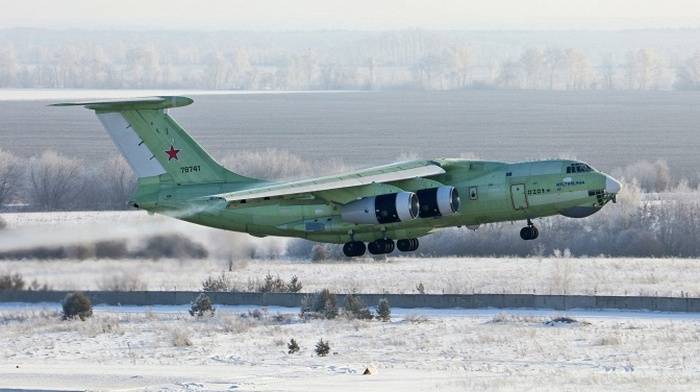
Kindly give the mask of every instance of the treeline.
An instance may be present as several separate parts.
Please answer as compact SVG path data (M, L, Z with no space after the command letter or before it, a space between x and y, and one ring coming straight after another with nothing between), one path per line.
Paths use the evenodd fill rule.
M0 87L65 88L165 88L263 90L406 89L440 90L482 88L570 90L623 89L627 90L700 89L700 32L694 30L678 31L584 32L448 32L413 30L386 32L147 32L64 31L12 29L0 31Z
M583 219L551 217L534 221L541 231L538 241L521 241L518 235L522 222L507 222L484 225L475 231L464 228L442 230L423 238L417 256L533 256L570 255L579 256L700 257L700 189L689 185L686 180L673 178L664 161L648 162L642 161L611 172L625 183L616 203L609 205L593 216ZM128 166L121 158L90 166L81 161L49 152L27 159L18 158L0 150L0 205L6 210L34 211L124 209L134 188L135 180ZM297 175L319 175L347 169L341 162L310 162L287 152L268 150L236 156L234 170L243 174L274 179ZM343 258L339 246L315 244L307 241L282 239L270 242L264 249L250 253L248 257L296 257L318 261ZM73 250L69 248L30 250L21 257L75 257L80 254L111 258L130 256L126 244L106 243L95 245L94 252ZM188 253L184 257L199 257L221 253L216 249L207 249L209 245L193 243L189 248L201 250L200 256ZM148 257L174 257L170 254L159 253ZM158 249L153 244L143 249ZM158 242L170 243L159 237Z
M135 188L135 178L128 164L120 157L94 165L88 165L84 161L60 155L52 151L47 151L38 156L27 159L19 158L10 153L0 150L0 210L54 211L61 210L118 210L127 208L127 203Z

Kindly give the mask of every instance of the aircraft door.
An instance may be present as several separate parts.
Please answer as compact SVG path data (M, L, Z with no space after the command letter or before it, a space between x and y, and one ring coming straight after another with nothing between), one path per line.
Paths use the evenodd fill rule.
M512 204L515 210L522 210L528 207L524 184L512 184L511 187L511 192Z

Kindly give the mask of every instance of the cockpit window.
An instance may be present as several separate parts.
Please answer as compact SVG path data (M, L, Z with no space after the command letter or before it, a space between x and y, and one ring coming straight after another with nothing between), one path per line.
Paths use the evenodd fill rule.
M566 167L566 173L573 173L590 172L594 170L589 166L585 164L581 163L574 163Z

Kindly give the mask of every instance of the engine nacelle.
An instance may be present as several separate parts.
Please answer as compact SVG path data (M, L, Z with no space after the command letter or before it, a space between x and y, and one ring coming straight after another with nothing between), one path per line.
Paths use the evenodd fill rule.
M412 220L418 216L419 210L419 203L418 198L415 193L409 192L398 192L370 197L366 197L352 202L345 205L341 208L341 218L344 222L363 224L386 224Z
M456 188L451 186L441 186L439 187L423 189L416 192L419 202L420 208L419 217L424 218L454 215L459 210L460 200L458 192Z

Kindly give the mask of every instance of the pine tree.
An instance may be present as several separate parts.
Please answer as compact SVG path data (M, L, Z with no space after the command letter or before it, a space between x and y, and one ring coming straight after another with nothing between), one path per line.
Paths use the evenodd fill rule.
M293 337L290 341L287 346L288 348L288 352L289 354L293 354L299 351L301 349Z
M390 305L387 299L385 298L381 298L378 303L377 310L377 315L376 317L380 320L386 322L390 320L391 316L391 312Z
M324 341L323 339L320 339L318 343L317 343L315 347L315 351L318 356L326 356L330 351L330 346L328 341Z
M354 318L364 320L371 320L373 317L367 306L365 304L357 295L353 294L348 294L345 298L344 311L345 309L345 315L350 318Z

